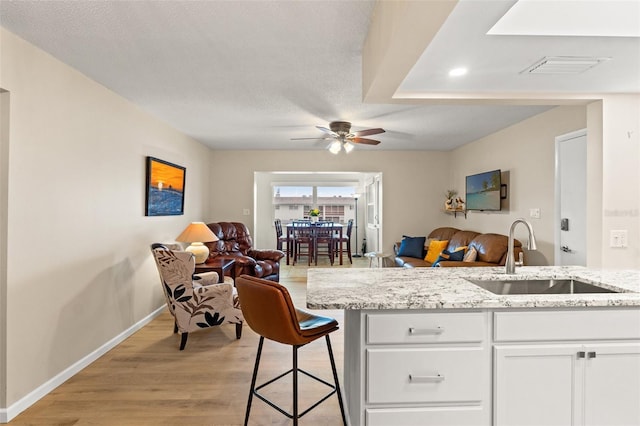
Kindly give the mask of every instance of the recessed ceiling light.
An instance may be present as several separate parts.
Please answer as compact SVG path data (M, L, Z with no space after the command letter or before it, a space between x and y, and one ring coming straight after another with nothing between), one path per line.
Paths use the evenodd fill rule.
M459 68L455 68L449 71L449 76L454 77L462 76L468 73L468 69L463 67L457 67Z

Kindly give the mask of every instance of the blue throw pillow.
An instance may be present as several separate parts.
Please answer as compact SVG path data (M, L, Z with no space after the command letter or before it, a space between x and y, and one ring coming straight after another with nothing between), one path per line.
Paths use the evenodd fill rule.
M464 257L465 251L466 250L462 249L461 250L450 252L447 250L443 250L439 257L437 259L433 264L432 267L437 267L440 261L446 260L449 261L462 261Z
M424 245L427 237L412 237L404 236L397 255L400 256L419 258L423 258Z

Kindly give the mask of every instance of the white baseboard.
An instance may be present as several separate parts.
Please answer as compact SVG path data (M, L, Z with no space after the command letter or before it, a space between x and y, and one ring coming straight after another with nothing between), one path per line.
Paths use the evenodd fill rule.
M78 361L31 392L21 399L7 408L0 408L0 423L7 423L42 398L103 355L150 322L166 309L166 304L162 306L151 313L94 351Z

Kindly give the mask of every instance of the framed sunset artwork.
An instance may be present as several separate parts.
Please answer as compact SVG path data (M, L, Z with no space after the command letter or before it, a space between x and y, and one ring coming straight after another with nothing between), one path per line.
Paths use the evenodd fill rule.
M185 179L186 171L185 167L180 166L152 157L147 157L146 168L146 193L145 216L154 216L181 215L184 213L184 197Z

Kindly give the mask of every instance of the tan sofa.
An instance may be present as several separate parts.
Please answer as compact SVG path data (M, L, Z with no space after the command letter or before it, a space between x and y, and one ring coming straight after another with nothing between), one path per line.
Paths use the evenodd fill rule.
M471 262L463 261L440 261L438 265L441 267L465 267L488 266L505 266L508 248L508 237L504 235L489 233L483 234L473 231L466 231L449 227L435 228L427 237L427 246L429 239L444 240L448 240L447 250L452 253L456 248L467 245L468 249L475 248L477 252L476 260ZM420 267L430 267L433 265L424 259L427 247L425 247L421 258L402 256L398 256L398 252L400 247L400 241L394 245L395 261L396 266L409 268ZM514 240L514 252L516 261L522 251L522 245L518 240Z

